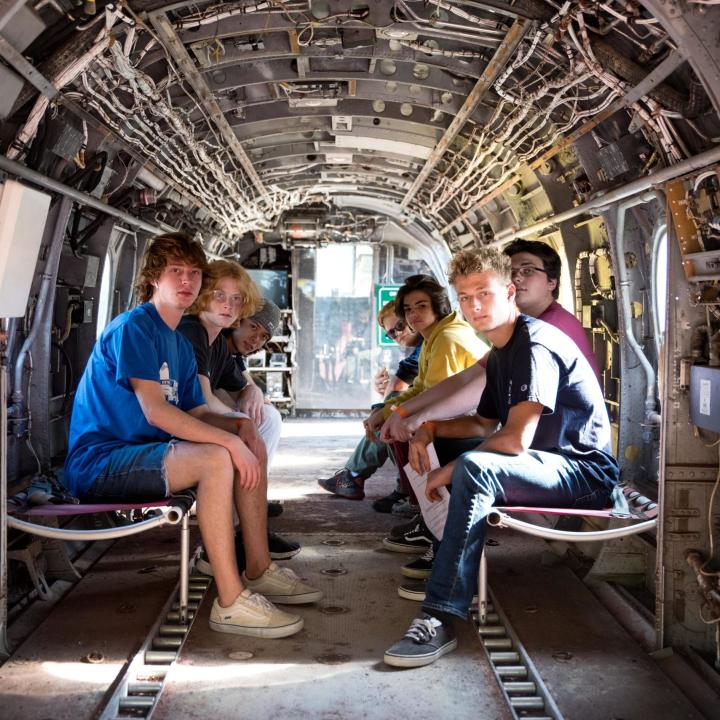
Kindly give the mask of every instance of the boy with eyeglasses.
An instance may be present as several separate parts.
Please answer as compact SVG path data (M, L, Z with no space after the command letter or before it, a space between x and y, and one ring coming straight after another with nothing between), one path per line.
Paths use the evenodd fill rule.
M222 332L238 322L244 316L263 312L267 302L262 299L255 284L244 269L235 261L219 260L209 264L210 276L208 286L198 297L180 323L178 329L190 342L194 350L198 368L198 376L207 404L213 412L238 418L248 419L259 437L265 457L264 472L267 473L280 441L282 420L277 408L264 404L263 392L246 378L231 355ZM272 560L290 559L300 552L299 544L285 539L269 531L266 538ZM246 550L243 532L238 532L235 538L238 567L245 568ZM212 566L202 554L195 565L205 574L214 574ZM257 393L260 397L260 408L254 404Z
M517 307L525 314L542 320L560 329L572 339L598 375L597 363L586 333L577 318L558 303L561 260L556 251L545 243L520 239L510 243L503 252L510 257L512 265L512 279L517 289L516 300Z

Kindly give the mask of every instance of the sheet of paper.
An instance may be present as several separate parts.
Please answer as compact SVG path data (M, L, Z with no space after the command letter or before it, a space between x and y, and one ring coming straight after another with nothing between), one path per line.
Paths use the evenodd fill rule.
M417 497L423 518L429 530L441 541L448 513L450 495L445 485L438 490L441 500L432 503L426 498L425 490L427 483L427 474L418 475L408 463L404 469ZM436 452L432 443L427 445L427 450L432 470L440 467Z

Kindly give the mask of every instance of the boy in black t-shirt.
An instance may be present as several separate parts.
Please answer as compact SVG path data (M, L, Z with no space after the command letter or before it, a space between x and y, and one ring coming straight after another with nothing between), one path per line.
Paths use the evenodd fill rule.
M421 426L411 449L411 464L424 473L430 470L425 445L437 437L465 438L484 437L482 445L428 475L426 495L431 500L437 499L437 488L452 484L449 512L442 539L427 585L422 617L415 619L405 637L385 652L385 663L403 668L429 664L457 647L451 620L453 616L465 619L474 591L485 535L487 514L493 505L551 506L596 509L607 507L620 473L611 451L609 422L596 375L574 342L563 332L542 321L520 314L515 304L516 288L511 279L511 259L495 250L486 248L459 252L450 263L449 278L455 288L465 318L493 344L487 363L487 383L476 414Z
M279 442L281 431L281 418L275 407L262 405L262 394L256 386L248 382L236 364L221 331L237 322L238 317L264 307L258 290L243 268L233 261L220 260L210 263L211 276L206 287L190 309L190 314L183 317L178 329L191 343L196 357L198 377L208 407L218 414L251 420L264 450L263 475L266 482L268 468ZM300 545L268 531L266 540L272 560L290 559L300 551ZM244 533L237 532L235 538L237 564L243 569L247 550ZM202 554L195 565L204 574L213 574L213 567ZM257 409L252 403L251 389L260 392L261 406Z

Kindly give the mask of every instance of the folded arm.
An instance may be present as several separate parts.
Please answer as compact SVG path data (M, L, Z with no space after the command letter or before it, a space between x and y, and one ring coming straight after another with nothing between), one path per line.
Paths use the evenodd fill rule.
M405 419L396 413L391 416L383 428L381 438L385 440L407 441L414 431L424 422L430 420L439 420L463 415L476 409L485 386L486 378L485 368L477 363L465 370L449 377L418 395L402 403Z

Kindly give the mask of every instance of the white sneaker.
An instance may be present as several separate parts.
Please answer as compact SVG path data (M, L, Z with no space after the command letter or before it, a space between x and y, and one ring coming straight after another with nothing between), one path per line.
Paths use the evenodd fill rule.
M210 628L215 631L269 639L285 637L292 635L300 631L304 625L304 621L301 617L287 613L278 609L262 595L252 593L246 588L235 600L232 605L225 607L220 606L217 597L213 603L209 623Z
M242 581L245 586L256 593L260 593L272 602L282 604L305 604L319 601L322 597L322 592L303 582L291 569L279 567L275 562L271 562L268 568L258 579L250 580L243 571Z

